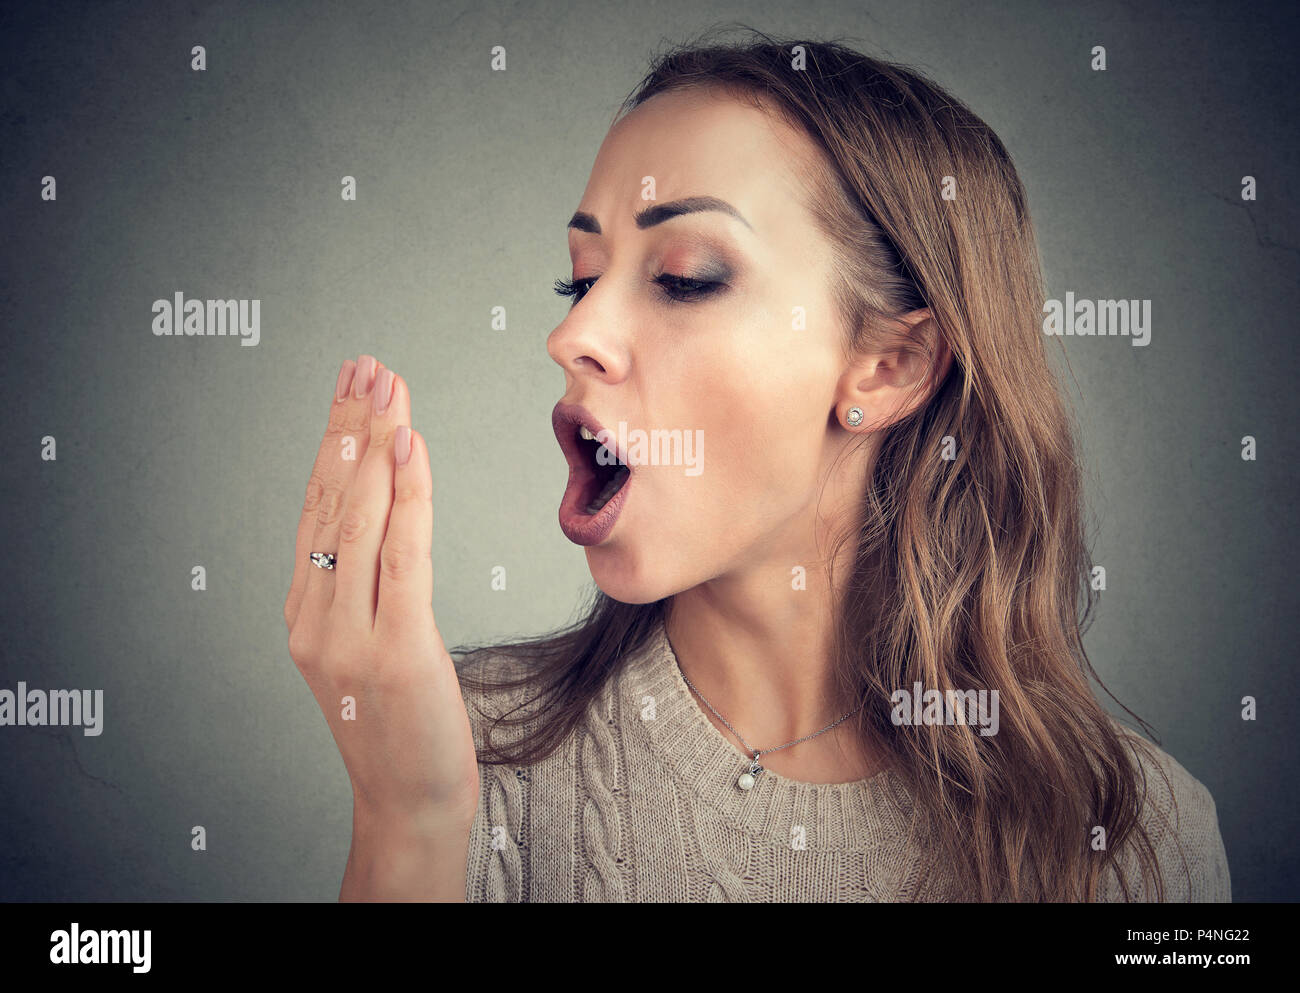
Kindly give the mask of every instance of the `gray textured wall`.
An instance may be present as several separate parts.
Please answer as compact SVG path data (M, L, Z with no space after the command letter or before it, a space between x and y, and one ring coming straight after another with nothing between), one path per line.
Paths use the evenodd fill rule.
M435 461L437 616L449 643L537 632L568 619L590 581L582 551L565 540L554 518L566 471L547 418L564 385L544 340L566 311L549 284L569 271L564 231L614 108L643 72L651 49L733 17L777 35L846 36L864 51L920 66L974 107L1008 143L1028 188L1052 292L1152 299L1152 341L1067 339L1107 589L1088 644L1102 677L1216 798L1238 900L1297 899L1295 700L1297 273L1295 14L1241 4L1090 5L1050 11L1039 4L807 3L504 4L6 4L0 14L0 194L5 588L0 684L104 689L105 731L0 727L0 897L7 899L335 900L350 838L350 794L343 766L317 706L288 656L282 615L299 504L340 360L367 350L407 377ZM261 343L153 336L151 302L174 294L261 299ZM487 70L491 45L507 47L508 71ZM209 851L190 852L191 825L207 826ZM359 201L340 200L339 178L358 177ZM509 331L488 329L493 305L508 307ZM508 566L508 592L491 591L489 569ZM1257 176L1259 200L1241 202L1241 176ZM1090 71L1088 51L1106 45L1109 70ZM1260 720L1240 720L1242 696L1259 699ZM57 176L58 201L40 200L41 176ZM190 71L190 48L206 45L208 70ZM207 592L189 589L193 565L207 567ZM43 436L57 437L57 462L40 460ZM1239 457L1245 434L1258 438L1258 460Z

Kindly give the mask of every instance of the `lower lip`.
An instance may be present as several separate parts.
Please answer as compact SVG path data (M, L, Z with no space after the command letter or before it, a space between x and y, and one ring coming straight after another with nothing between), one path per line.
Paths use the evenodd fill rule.
M606 540L618 519L634 479L629 475L623 485L595 515L583 514L578 502L583 495L572 476L562 499L559 510L560 527L568 539L578 545L589 546L597 545Z

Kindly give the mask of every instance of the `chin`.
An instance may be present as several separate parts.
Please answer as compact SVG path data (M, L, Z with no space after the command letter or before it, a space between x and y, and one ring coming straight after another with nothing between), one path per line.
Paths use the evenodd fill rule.
M651 603L680 591L678 587L671 584L667 576L650 574L641 568L636 556L614 543L588 547L586 553L589 569L593 579L600 590L614 600L629 604Z

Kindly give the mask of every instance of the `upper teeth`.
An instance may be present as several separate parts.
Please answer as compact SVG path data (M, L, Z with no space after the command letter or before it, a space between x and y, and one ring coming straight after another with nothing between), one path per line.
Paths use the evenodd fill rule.
M585 440L592 441L597 440L592 432L584 425L580 427L579 433L581 438Z

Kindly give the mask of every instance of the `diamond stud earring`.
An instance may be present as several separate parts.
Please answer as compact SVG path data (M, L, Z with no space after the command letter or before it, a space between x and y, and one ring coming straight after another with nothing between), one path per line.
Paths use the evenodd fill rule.
M847 411L846 418L846 423L851 427L856 427L861 425L864 415L860 407L853 406Z

